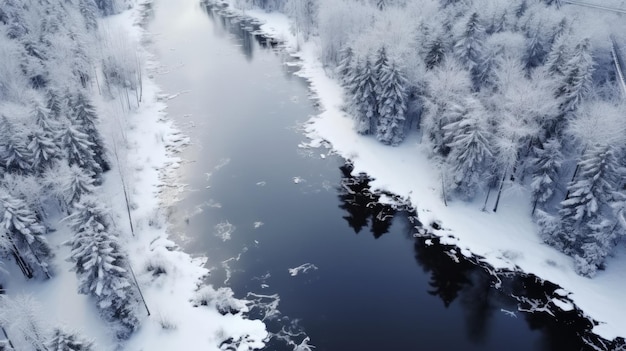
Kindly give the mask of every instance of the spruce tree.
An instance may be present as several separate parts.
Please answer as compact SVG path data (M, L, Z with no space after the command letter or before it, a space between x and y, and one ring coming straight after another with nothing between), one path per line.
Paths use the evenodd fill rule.
M546 63L545 64L548 69L549 73L556 77L561 77L565 75L566 62L570 59L571 55L571 49L568 36L563 34L556 36L546 59Z
M109 171L110 166L106 156L106 151L104 147L104 143L97 127L98 119L97 114L94 107L86 96L79 91L72 100L71 98L71 117L76 123L76 124L81 126L81 131L87 135L94 155L94 159L99 165L103 172Z
M529 70L542 65L547 55L547 51L545 49L540 37L541 33L539 29L536 29L527 39L527 45L526 52L524 58L525 65L527 70Z
M445 55L445 47L442 36L438 36L428 42L426 46L426 53L424 59L427 69L432 69L437 66L443 62Z
M457 35L456 42L454 46L454 52L458 60L466 69L470 71L475 79L476 74L475 70L480 63L482 58L483 52L484 30L479 20L479 16L477 12L473 12L468 18L460 33ZM474 82L476 86L480 85L479 82Z
M99 163L95 159L95 155L92 149L94 145L89 140L89 136L80 130L78 126L74 125L72 122L66 125L65 130L61 135L61 141L67 157L68 165L77 165L85 170L94 174L96 181L100 180L103 171Z
M594 63L591 54L591 41L587 38L581 41L574 49L571 57L566 63L564 67L564 74L557 87L556 97L562 99L560 110L563 114L575 111L580 104L584 96L590 91L592 84L592 76Z
M50 339L46 344L47 350L52 351L92 351L94 346L94 342L83 338L77 333L68 331L63 329L55 328Z
M358 68L350 89L352 97L352 110L356 119L356 128L358 133L369 135L375 133L378 117L378 105L377 92L378 80L376 76L375 71L369 58L363 66Z
M0 166L4 168L7 172L19 174L26 174L30 172L31 166L32 156L27 146L27 139L23 132L15 129L11 124L7 118L4 115L0 120Z
M40 127L35 129L30 138L31 139L27 147L32 157L32 168L36 174L41 174L46 169L52 166L56 160L60 159L61 150L55 142L53 134L45 131Z
M92 175L85 173L85 171L76 165L74 165L69 168L67 173L61 183L63 200L65 205L68 209L72 207L77 203L78 203L83 196L93 193L94 189L94 180Z
M593 275L607 254L606 248L610 247L610 238L606 238L606 230L610 223L607 219L611 212L609 205L620 178L618 163L614 148L610 145L595 145L587 148L579 164L579 171L577 177L568 187L569 197L560 203L562 207L559 212L563 227L558 233L554 241L564 252L579 257L576 262L578 271L586 275ZM585 261L589 266L584 265Z
M443 127L447 135L446 139L452 139L447 145L450 149L450 153L447 159L448 177L449 188L466 199L471 199L483 181L485 173L493 161L493 155L486 112L478 100L473 98L466 98L463 111L459 119Z
M78 4L79 10L85 21L85 26L87 30L93 30L97 29L97 10L96 3L92 0L79 0Z
M114 324L118 338L126 340L137 327L139 322L136 309L137 300L128 267L128 262L118 240L116 231L108 218L110 215L107 209L94 197L85 196L75 206L75 211L70 217L70 224L75 234L70 242L71 248L71 259L75 265L73 269L77 274L79 282L79 293L93 296L97 301L97 305L104 319Z
M337 73L339 77L341 84L345 87L349 87L351 83L354 78L354 55L353 51L350 46L342 49L340 55L340 62L337 68Z
M406 88L407 80L399 70L395 64L383 66L380 78L380 84L381 90L379 93L379 116L377 128L377 139L383 143L395 146L399 144L404 140L405 134L405 123L407 107L407 95Z
M26 202L7 193L2 193L0 197L0 226L5 230L10 240L14 255L20 256L14 257L25 275L30 278L34 273L50 277L49 266L49 260L51 256L51 249L44 235L47 229L41 223L36 213L29 208ZM23 263L26 263L27 267L22 267Z
M535 147L535 157L531 158L532 176L531 186L533 206L533 214L538 205L542 205L551 199L558 184L558 175L561 168L562 160L561 146L557 138L552 138L543 144L541 148Z

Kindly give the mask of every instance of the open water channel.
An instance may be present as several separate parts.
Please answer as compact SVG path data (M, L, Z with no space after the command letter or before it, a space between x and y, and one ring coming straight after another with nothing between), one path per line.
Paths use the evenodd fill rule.
M366 177L350 174L349 164L326 148L299 148L306 139L300 128L317 111L306 81L294 75L297 68L278 44L254 34L255 24L221 14L218 10L197 0L157 0L146 8L146 28L151 34L151 46L162 66L154 75L166 94L179 94L168 102L168 114L193 142L181 155L184 162L178 172L179 182L187 185L179 201L172 206L170 219L173 236L187 252L208 257L211 285L232 287L237 297L258 301L250 316L264 319L273 334L267 350L294 350L290 342L298 344L307 336L317 350L584 350L578 333L590 325L569 315L526 314L518 311L519 302L511 294L540 299L556 289L531 277L512 276L496 278L481 267L449 253L451 248L438 245L436 240L415 236L417 222L409 209L383 207L369 191Z

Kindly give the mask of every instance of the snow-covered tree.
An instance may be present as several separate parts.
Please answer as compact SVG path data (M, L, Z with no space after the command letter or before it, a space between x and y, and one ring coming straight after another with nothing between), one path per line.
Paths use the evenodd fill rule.
M89 136L80 130L78 126L73 123L70 123L65 126L65 130L61 137L62 144L67 156L69 166L76 165L94 174L97 180L100 178L103 171L99 163L95 159L95 154L93 150L94 144L89 140Z
M314 34L316 30L318 9L318 2L314 0L290 0L285 3L285 11L289 17L293 19L294 26L293 31L297 34L301 34L304 40L308 40L310 36Z
M30 172L32 156L27 146L27 140L26 136L22 130L17 130L14 127L4 115L0 120L0 166L4 168L7 172L22 174Z
M85 26L87 30L95 30L97 27L97 8L96 4L94 0L79 0L78 5L79 10L81 14L85 20Z
M106 16L114 14L116 10L115 0L95 0L97 7L102 15Z
M377 94L378 78L370 60L368 58L363 66L357 66L354 79L350 87L351 103L351 109L355 115L357 132L368 135L375 133L378 119L378 99Z
M46 347L47 329L45 324L42 320L41 307L39 303L31 296L27 295L18 295L14 297L10 297L3 294L0 297L0 323L11 336L11 340L16 350L48 350Z
M559 141L554 137L543 144L543 148L535 147L535 157L531 159L532 177L531 186L533 205L533 213L538 205L542 205L551 199L558 184L559 178L559 174L561 167L563 158Z
M424 59L427 69L432 69L436 66L440 65L443 61L445 57L445 44L442 36L437 36L431 40L427 43L425 48L426 50L425 54Z
M354 78L354 53L351 47L347 47L342 50L340 56L340 61L336 71L341 82L344 87L349 87L352 82Z
M394 63L390 65L384 65L381 70L379 83L380 87L378 98L379 102L378 109L377 139L383 143L396 146L404 140L405 134L405 125L407 106L407 88L406 90L407 81L403 74Z
M32 168L37 174L41 174L45 169L51 167L56 161L60 159L61 154L61 150L55 142L54 135L39 127L34 130L27 148L32 156Z
M556 76L564 76L565 74L566 64L569 60L571 56L571 52L572 48L570 42L571 40L569 36L564 34L556 36L546 59L546 63L545 64L548 69L548 72Z
M128 261L120 245L114 228L108 219L109 215L108 210L94 197L85 196L75 206L75 211L70 216L70 224L75 234L70 242L71 248L71 258L79 281L79 293L89 295L94 297L104 319L114 324L118 338L125 339L139 326L138 315L136 309L137 299L128 268Z
M569 197L560 203L562 208L559 212L564 228L558 232L555 242L566 253L579 256L576 262L578 271L583 274L591 276L602 263L613 243L612 231L606 229L614 224L608 219L611 213L610 203L620 178L618 162L614 149L611 145L593 145L587 149L579 163L580 169L576 179L568 187ZM584 265L585 261L589 265Z
M95 190L93 177L77 166L73 165L67 169L67 172L60 181L61 181L60 187L64 203L68 209L80 201L81 198L86 195L92 194Z
M94 348L94 342L90 340L87 340L82 337L76 332L69 331L64 329L55 328L49 340L46 344L47 350L52 351L92 351Z
M459 112L463 110L462 106L462 102L465 97L471 94L472 83L469 74L454 59L446 59L443 65L435 68L426 76L427 85L424 97L424 103L425 109L422 119L422 125L423 131L428 141L432 146L433 153L436 155L446 156L449 151L447 144L450 140L444 140L444 126L458 120Z
M541 65L544 61L548 53L547 52L542 41L540 29L535 29L528 38L527 41L528 42L527 49L525 55L523 59L525 63L526 68L530 70Z
M25 275L30 278L35 274L42 275L49 277L49 261L51 254L51 250L47 241L44 235L47 229L41 223L36 213L29 208L26 202L7 193L1 193L0 196L0 225L5 231L11 243L13 254L20 257L13 256ZM23 263L28 266L22 267Z
M476 191L484 181L484 176L493 161L493 155L489 130L488 115L477 99L469 97L463 103L463 110L459 119L446 125L443 128L451 141L447 145L451 150L447 159L446 172L448 188L466 199L472 199Z
M106 152L103 141L97 126L98 122L98 117L94 107L85 94L79 91L71 101L71 117L76 123L76 124L81 126L81 131L87 135L90 142L92 144L91 149L94 154L94 158L104 173L109 170L110 166L106 156Z
M458 60L465 68L471 72L474 72L481 61L483 55L484 37L484 29L480 22L478 12L472 12L464 23L463 23L455 37L454 52Z
M592 84L592 75L594 68L594 64L591 52L591 42L587 37L575 46L570 59L569 57L564 66L564 73L557 86L555 96L562 99L560 109L562 113L567 113L575 111L581 103L584 96L590 91Z

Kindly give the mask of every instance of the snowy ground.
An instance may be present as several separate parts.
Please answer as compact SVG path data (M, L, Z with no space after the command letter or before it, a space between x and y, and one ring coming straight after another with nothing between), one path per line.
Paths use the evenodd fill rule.
M301 60L302 69L298 74L309 81L315 96L319 100L322 112L310 120L306 130L312 145L318 145L321 140L329 141L336 152L354 162L354 173L364 172L376 179L371 184L374 189L385 190L409 198L417 209L420 221L426 224L439 221L444 228L433 232L438 235L454 237L446 239L446 244L455 244L465 253L467 249L476 255L484 257L484 261L497 269L515 269L534 274L561 286L580 309L589 316L600 323L592 331L607 339L626 336L626 303L623 297L624 282L626 278L626 250L623 246L607 262L607 270L600 272L593 280L575 274L572 259L543 243L530 216L531 209L527 192L514 187L504 192L497 213L481 211L482 203L451 202L446 208L442 200L440 175L427 156L427 152L414 134L399 147L394 148L383 145L372 138L359 135L354 132L353 121L341 108L344 102L343 92L337 81L330 78L318 58L320 50L315 41L301 43L290 33L290 23L287 17L278 13L268 13L258 10L246 10L245 14L263 22L261 31L284 42L288 50Z
M72 264L66 261L70 248L62 244L71 238L70 231L62 221L48 238L57 254L54 260L55 277L45 282L14 281L7 288L9 295L27 294L32 296L39 305L44 325L65 325L96 341L96 350L222 350L221 343L230 338L238 351L263 347L268 334L262 321L248 319L242 315L252 302L234 299L230 289L215 290L211 287L200 287L202 278L209 273L202 258L193 258L183 252L168 238L166 212L163 200L165 192L175 197L177 187L171 175L179 163L175 151L188 142L167 119L165 103L166 99L151 79L143 78L143 99L139 106L124 110L118 100L109 100L99 95L97 87L93 87L93 97L103 121L102 129L111 152L116 149L120 159L111 154L114 167L107 175L99 195L111 208L118 226L123 235L121 241L126 249L151 315L140 305L145 317L139 330L127 341L120 345L105 323L100 319L93 300L77 293L76 274L70 270ZM100 24L104 31L111 33L128 49L136 50L143 59L144 78L153 74L157 65L140 42L145 34L139 25L141 8L138 3L134 8L103 20ZM134 237L131 232L127 213L122 180L126 183L130 198ZM241 312L222 315L217 309ZM13 276L22 276L17 272Z

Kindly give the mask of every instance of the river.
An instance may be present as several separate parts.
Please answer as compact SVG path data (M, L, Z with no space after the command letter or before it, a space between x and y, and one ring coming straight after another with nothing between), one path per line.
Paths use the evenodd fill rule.
M348 164L329 149L300 147L306 140L301 127L317 111L306 82L293 74L298 70L290 56L260 35L252 35L255 25L220 15L197 0L156 0L147 10L146 29L152 34L150 47L161 64L154 77L165 93L176 97L168 101L168 114L193 142L180 155L184 161L178 172L179 182L187 186L169 212L173 238L190 254L208 256L209 284L231 287L237 296L257 301L250 318L264 318L273 335L267 350L293 350L288 342L299 343L308 336L316 350L377 350L400 349L436 350L578 350L583 347L577 335L582 323L518 311L518 302L511 294L538 298L555 289L530 277L496 278L480 267L449 252L454 249L437 245L437 240L415 236L412 212L380 205L368 190L366 177L351 177Z

